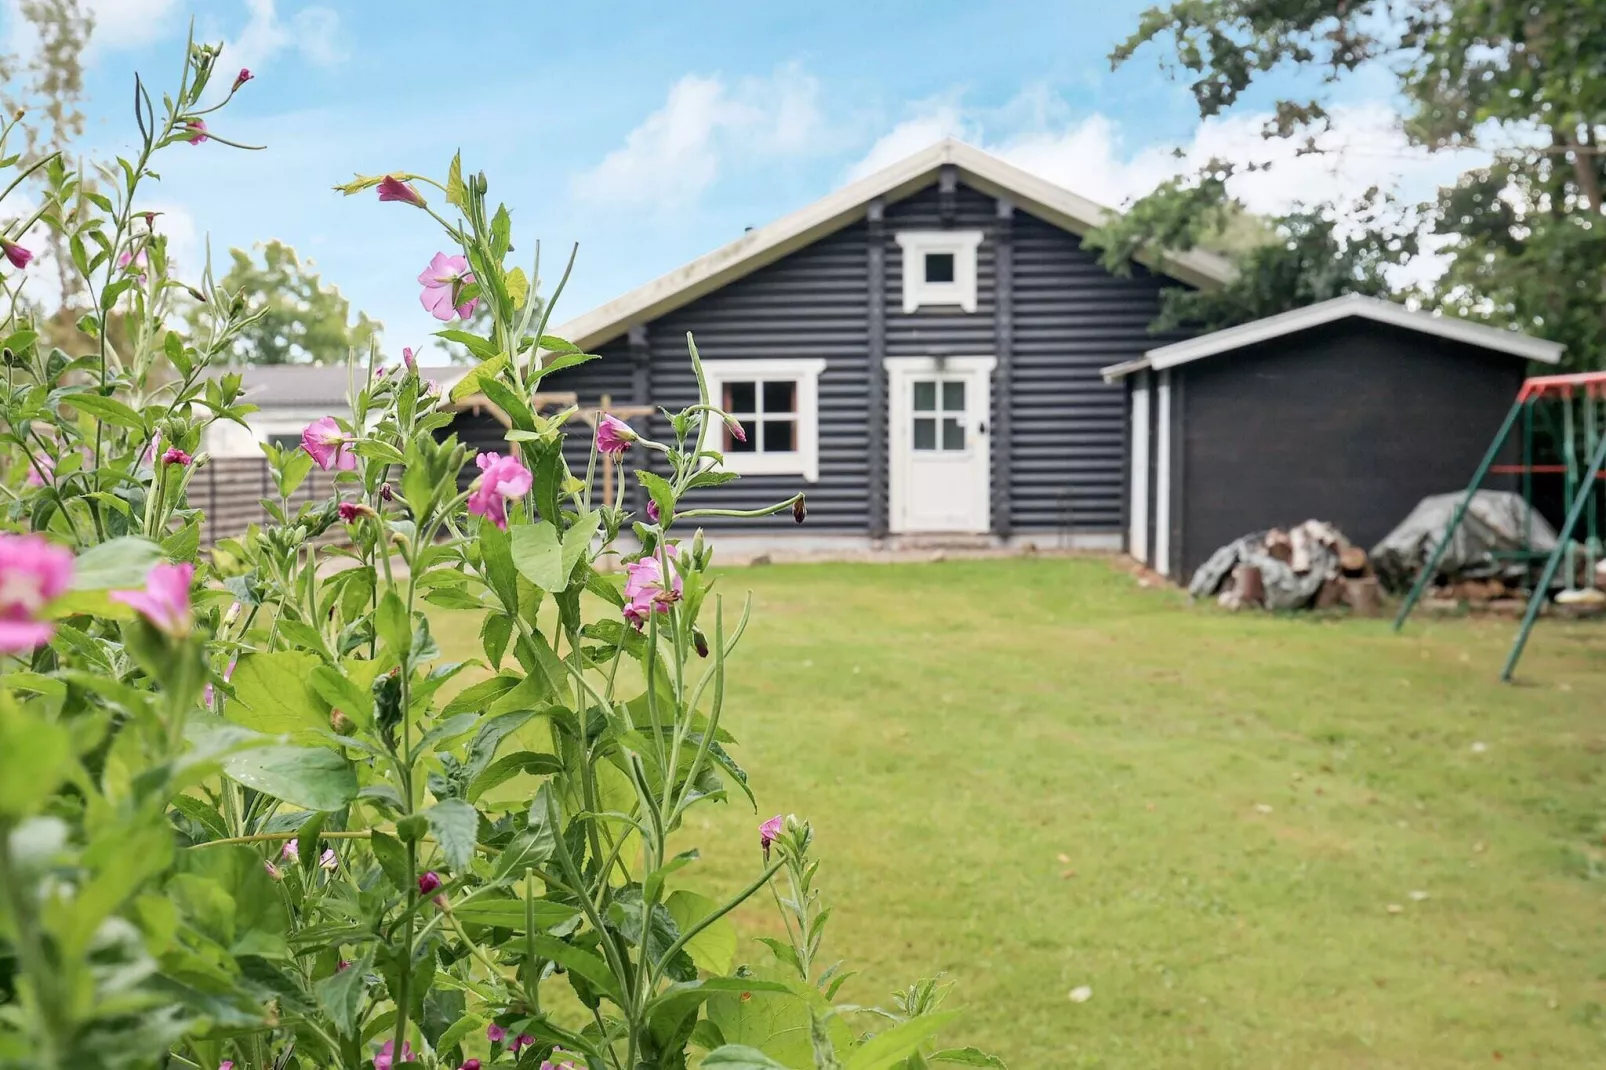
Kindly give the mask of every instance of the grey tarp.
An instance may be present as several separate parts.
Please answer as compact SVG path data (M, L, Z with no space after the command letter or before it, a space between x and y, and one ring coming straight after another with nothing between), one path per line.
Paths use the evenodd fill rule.
M1519 494L1505 491L1481 490L1475 494L1454 537L1438 565L1438 574L1459 579L1499 577L1522 578L1527 572L1523 561L1493 556L1497 551L1522 550L1524 523L1529 525L1528 549L1547 554L1557 545L1556 532L1537 511L1530 511ZM1409 587L1438 545L1465 493L1455 492L1427 497L1388 535L1371 550L1371 563L1384 585L1396 591Z
M1308 555L1308 569L1297 573L1291 565L1264 552L1268 530L1250 534L1220 548L1197 569L1189 585L1189 593L1196 598L1209 597L1217 593L1239 563L1258 567L1264 588L1264 606L1271 610L1287 610L1305 608L1311 603L1326 580L1339 572L1337 541L1342 538L1336 530L1314 520L1302 526L1330 533L1331 542L1314 538L1305 540L1304 553Z

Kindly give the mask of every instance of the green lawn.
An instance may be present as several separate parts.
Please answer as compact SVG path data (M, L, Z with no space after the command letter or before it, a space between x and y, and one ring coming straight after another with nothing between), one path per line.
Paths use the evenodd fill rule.
M1421 1067L1606 1065L1606 801L1601 792L1606 625L1547 624L1536 631L1516 687L1494 682L1513 628L1510 621L1419 621L1398 638L1383 623L1228 615L1137 584L1110 560L1047 558L901 565L801 565L730 571L721 583L728 596L754 592L754 621L739 653L726 716L766 817L777 811L806 815L818 830L824 889L835 907L827 949L860 970L843 995L870 1003L922 975L945 972L967 1014L950 1039L991 1048L1018 1070L1070 1067ZM755 865L756 816L737 805L702 811L703 874L733 889ZM737 920L747 934L774 933L773 906L751 908ZM1077 1004L1067 994L1085 984L1093 997ZM471 636L447 644L465 655Z

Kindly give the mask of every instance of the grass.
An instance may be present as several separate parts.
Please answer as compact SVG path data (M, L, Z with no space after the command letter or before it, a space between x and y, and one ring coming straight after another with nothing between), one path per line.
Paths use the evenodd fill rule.
M1606 1060L1606 801L1600 792L1606 628L1549 622L1536 632L1515 687L1494 682L1513 627L1510 621L1418 621L1400 638L1382 622L1231 616L1137 584L1111 561L1090 558L761 568L726 574L726 594L754 593L754 622L738 655L726 716L766 817L778 810L808 816L817 830L824 890L835 907L826 949L858 970L843 997L871 1003L924 974L945 973L966 1016L946 1039L994 1050L1018 1070L1065 1067L1464 1067L1503 1059L1512 1065L1578 1067ZM685 838L702 847L701 879L734 890L756 865L756 817L743 806L705 807ZM743 934L779 934L767 901L738 915ZM1094 994L1081 1004L1067 998L1081 984ZM472 634L446 643L466 655Z

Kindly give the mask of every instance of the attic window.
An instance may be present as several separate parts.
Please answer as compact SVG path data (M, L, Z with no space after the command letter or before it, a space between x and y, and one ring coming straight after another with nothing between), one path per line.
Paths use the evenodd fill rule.
M975 312L977 307L977 253L984 234L978 230L953 230L949 231L907 231L896 234L896 241L903 251L903 312L912 313L923 307L956 307L967 313Z

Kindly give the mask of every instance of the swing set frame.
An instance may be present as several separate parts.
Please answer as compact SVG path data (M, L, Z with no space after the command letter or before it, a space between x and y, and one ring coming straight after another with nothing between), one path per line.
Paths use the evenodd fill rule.
M1565 562L1569 590L1577 577L1577 553L1584 553L1587 582L1593 585L1596 563L1606 555L1601 539L1602 506L1599 485L1606 462L1606 371L1531 377L1525 381L1472 478L1447 527L1412 586L1392 625L1397 633L1436 576L1438 566L1484 480L1491 475L1519 475L1524 508L1523 547L1496 555L1521 562L1529 568L1543 557L1544 564L1531 592L1518 630L1499 677L1509 683L1560 566ZM1564 478L1564 520L1555 548L1547 554L1532 548L1533 478L1536 474L1561 474ZM1545 418L1563 456L1560 464L1535 464L1536 415ZM1521 421L1522 459L1517 465L1495 463ZM1586 528L1581 548L1571 536L1582 520ZM1560 409L1559 426L1554 415Z

